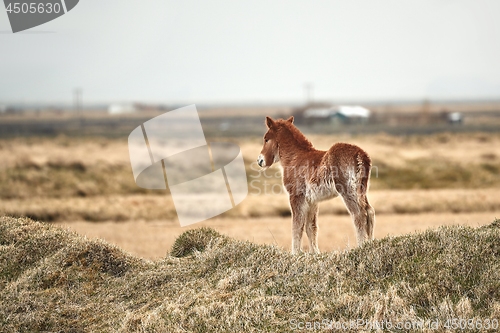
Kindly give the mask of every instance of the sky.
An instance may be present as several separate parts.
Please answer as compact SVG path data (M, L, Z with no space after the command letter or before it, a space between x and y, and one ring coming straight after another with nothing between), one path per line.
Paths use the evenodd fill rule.
M0 103L72 102L74 88L82 88L85 103L141 101L155 103L239 103L272 103L305 101L305 84L311 83L313 100L341 100L500 99L500 0L417 0L269 1L257 0L251 1L81 0L73 10L55 20L23 32L12 34L4 6L0 8Z

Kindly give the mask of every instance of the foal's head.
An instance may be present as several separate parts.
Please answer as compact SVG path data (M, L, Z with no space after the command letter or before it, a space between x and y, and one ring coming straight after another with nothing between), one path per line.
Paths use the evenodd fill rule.
M280 161L279 154L279 146L277 140L277 130L280 125L284 122L294 123L293 122L294 119L292 115L288 120L274 120L270 117L266 117L266 125L268 129L263 138L264 142L263 147L260 154L257 159L259 166L263 168L268 168L274 163Z

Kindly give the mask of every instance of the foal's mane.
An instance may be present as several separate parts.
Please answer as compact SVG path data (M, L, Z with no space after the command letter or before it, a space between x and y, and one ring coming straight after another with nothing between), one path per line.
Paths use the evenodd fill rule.
M280 128L282 133L292 137L296 144L298 146L305 149L312 149L313 147L312 143L308 140L300 130L291 123L291 122L283 120L277 120L276 122L281 126L278 126L278 131Z

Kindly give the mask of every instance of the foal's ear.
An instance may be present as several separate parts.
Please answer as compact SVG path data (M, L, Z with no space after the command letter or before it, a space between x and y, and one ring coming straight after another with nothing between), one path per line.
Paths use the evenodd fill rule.
M272 128L275 124L275 121L270 117L266 117L266 124L268 128Z
M295 116L292 116L288 118L287 121L288 122L292 123L293 125L294 117Z

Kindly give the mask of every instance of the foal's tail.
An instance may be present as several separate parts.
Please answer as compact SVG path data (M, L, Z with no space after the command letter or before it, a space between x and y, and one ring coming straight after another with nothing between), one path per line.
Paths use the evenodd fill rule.
M372 164L371 159L364 151L357 152L356 159L357 164L356 169L356 173L358 181L358 188L357 186L358 195L361 196L366 195L368 190Z
M358 195L359 205L362 210L365 210L366 221L365 228L368 239L373 239L373 232L375 221L375 211L368 201L367 194L368 189L370 180L372 163L370 157L363 151L357 153L356 159L357 161L357 171L358 185L357 189Z

